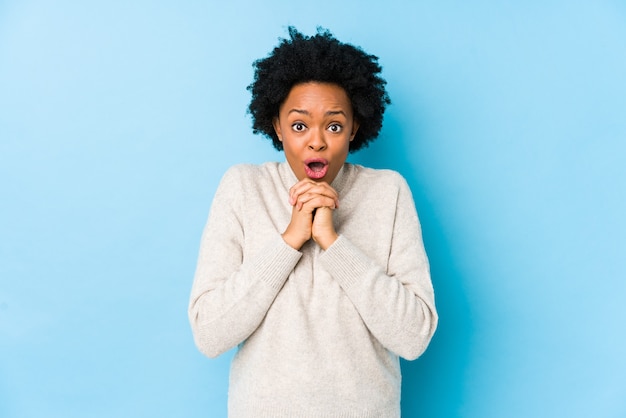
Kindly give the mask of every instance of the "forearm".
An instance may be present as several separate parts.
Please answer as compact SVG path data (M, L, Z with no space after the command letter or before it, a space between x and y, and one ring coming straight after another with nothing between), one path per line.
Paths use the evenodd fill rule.
M233 263L226 260L204 260L202 265L198 266L189 307L189 317L196 343L201 352L210 357L214 357L232 348L243 341L256 330L289 275L302 255L291 248L279 238L272 241L264 252L238 266L232 265L232 274L224 275L225 268L221 265L218 269L218 263ZM221 271L221 279L215 276L217 270Z
M401 277L390 277L372 260L342 236L324 254L323 263L340 285L359 313L365 324L376 339L385 347L403 358L410 359L416 358L425 350L433 335L438 321L427 265L416 266Z

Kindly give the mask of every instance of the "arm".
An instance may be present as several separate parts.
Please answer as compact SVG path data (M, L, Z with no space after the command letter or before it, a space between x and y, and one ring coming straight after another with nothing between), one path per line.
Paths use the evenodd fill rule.
M325 268L330 272L343 289L358 311L371 333L384 347L406 359L415 359L424 352L434 333L438 320L434 302L434 294L430 278L429 267L421 236L421 230L410 191L403 178L398 193L392 231L390 252L386 271L369 257L347 238L342 235L327 249L321 259Z
M214 357L232 348L243 341L257 329L284 283L302 255L285 243L278 233L275 237L269 237L264 251L244 257L244 224L241 191L245 190L241 176L235 169L231 169L224 176L214 198L209 218L203 233L188 313L195 341L200 351L210 357Z

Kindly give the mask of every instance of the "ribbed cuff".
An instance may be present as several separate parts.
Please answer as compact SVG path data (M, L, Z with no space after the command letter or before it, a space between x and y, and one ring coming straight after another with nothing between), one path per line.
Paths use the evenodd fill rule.
M278 289L282 286L302 256L302 253L289 246L280 236L268 242L265 250L254 262L253 268L259 278L273 288Z
M326 269L331 273L333 277L342 287L346 288L352 286L368 269L371 263L370 259L341 234L337 239L325 252L320 259Z

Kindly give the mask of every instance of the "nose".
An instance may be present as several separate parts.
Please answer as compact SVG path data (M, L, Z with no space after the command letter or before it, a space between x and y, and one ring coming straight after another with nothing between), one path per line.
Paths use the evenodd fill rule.
M321 151L326 149L327 145L325 139L323 130L317 130L312 132L309 139L308 148L314 151Z

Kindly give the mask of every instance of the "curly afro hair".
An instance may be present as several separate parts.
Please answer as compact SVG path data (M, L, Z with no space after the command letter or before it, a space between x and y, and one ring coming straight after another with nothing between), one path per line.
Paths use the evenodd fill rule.
M316 35L308 37L303 35L293 27L288 27L290 39L281 39L279 44L266 58L257 60L253 64L255 71L254 80L247 88L251 93L252 97L248 110L252 117L254 133L264 135L271 139L275 148L280 151L283 147L276 134L272 123L274 118L278 116L280 107L294 85L310 81L336 84L343 88L351 102L355 118L359 124L359 129L350 144L349 152L356 151L365 147L378 136L381 128L385 109L391 102L385 89L386 81L379 76L382 69L376 56L365 53L362 49L339 41L327 30L318 27Z

